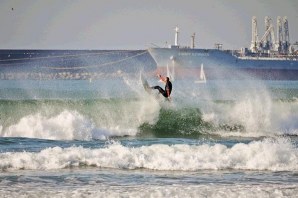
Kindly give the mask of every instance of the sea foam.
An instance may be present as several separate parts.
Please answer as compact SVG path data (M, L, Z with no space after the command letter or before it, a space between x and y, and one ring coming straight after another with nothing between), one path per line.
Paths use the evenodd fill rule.
M84 117L76 111L67 111L65 110L55 116L49 117L40 114L40 113L24 116L26 117L21 118L19 122L13 125L2 131L2 137L18 137L39 138L44 139L63 140L67 140L78 139L87 140L91 139L91 132L94 128L94 124L89 120Z
M0 166L1 170L30 169L36 170L59 169L82 166L88 166L105 168L126 169L136 169L143 168L151 170L179 170L186 171L209 170L224 170L228 169L241 170L260 170L283 171L298 171L298 149L289 140L282 138L280 139L266 139L262 141L255 141L248 144L239 143L230 148L224 145L220 144L211 145L207 144L199 145L187 145L183 144L173 145L169 145L157 144L149 146L133 147L126 147L117 142L109 145L103 148L93 149L78 147L63 148L59 147L48 148L36 153L30 152L9 152L0 154Z
M44 197L45 193L49 197L109 197L113 198L126 197L138 198L157 197L208 197L212 198L225 197L244 197L248 198L263 197L279 198L284 197L296 197L298 190L297 185L264 184L254 184L252 189L252 185L238 184L217 184L207 185L201 184L195 185L191 184L183 185L152 185L154 184L146 185L126 186L109 185L105 185L97 183L94 185L75 186L74 188L57 186L52 187L51 185L41 186L35 186L18 183L17 187L10 184L9 191L6 189L0 189L0 193L4 194L8 197Z

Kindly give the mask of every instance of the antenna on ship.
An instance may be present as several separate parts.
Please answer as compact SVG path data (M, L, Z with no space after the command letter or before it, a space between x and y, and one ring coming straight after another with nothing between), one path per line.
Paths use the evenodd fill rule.
M178 41L179 29L176 25L175 32L175 46L179 46Z
M191 48L194 49L195 47L195 33L193 33L193 35L191 37Z

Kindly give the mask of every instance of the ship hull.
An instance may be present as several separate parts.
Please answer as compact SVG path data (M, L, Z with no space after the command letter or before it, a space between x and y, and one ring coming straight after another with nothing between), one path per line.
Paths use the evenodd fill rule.
M256 58L238 57L231 51L225 51L214 49L201 49L177 48L173 49L169 48L150 48L149 51L156 63L157 67L157 72L165 72L170 73L177 78L191 77L198 78L202 70L202 64L203 66L204 72L207 79L242 79L246 78L249 79L272 80L298 80L298 62L295 58L290 59L280 58L281 59L265 58Z
M107 77L120 76L126 73L134 73L141 70L150 71L156 69L154 61L147 50L13 50L15 49L8 50L0 50L0 79L78 79L85 79Z

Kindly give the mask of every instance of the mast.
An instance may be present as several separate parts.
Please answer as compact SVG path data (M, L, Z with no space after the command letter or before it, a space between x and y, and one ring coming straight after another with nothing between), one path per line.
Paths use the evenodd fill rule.
M195 33L193 33L193 35L191 37L191 48L194 49L195 47Z
M179 46L178 42L179 30L179 29L176 25L175 32L175 46Z

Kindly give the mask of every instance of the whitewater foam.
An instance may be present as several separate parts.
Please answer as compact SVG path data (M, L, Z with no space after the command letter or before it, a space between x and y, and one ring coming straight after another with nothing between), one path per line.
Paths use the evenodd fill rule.
M55 116L50 117L44 116L39 113L25 116L26 117L21 118L19 122L9 127L2 132L3 137L18 137L39 138L43 139L64 140L71 140L75 139L86 140L91 140L91 132L95 125L89 120L83 117L82 115L75 111L68 111L64 110L59 114Z
M30 185L14 186L10 186L9 190L0 189L0 193L4 193L9 197L43 197L46 195L49 197L107 197L115 198L122 197L165 197L208 197L212 198L225 197L244 197L248 198L263 197L279 198L284 197L294 197L297 195L298 191L297 185L286 185L270 184L260 185L254 184L253 187L251 185L239 184L204 185L204 184L195 185L191 184L185 185L153 185L121 186L117 186L105 185L97 183L93 185L69 187L54 186L38 187Z
M186 171L209 170L224 170L228 169L243 170L260 170L283 171L298 171L298 150L288 139L280 138L278 139L266 139L262 141L255 141L248 144L239 143L230 148L221 144L210 145L206 144L198 145L187 145L183 144L171 145L158 144L133 148L124 146L119 143L114 143L99 149L91 149L80 147L73 147L65 148L57 147L45 149L37 153L27 152L9 152L0 154L1 161L0 166L0 170L15 169L30 169L37 170L59 169L71 167L86 166L94 166L104 168L129 169L136 169L143 168L153 170L175 170Z
M80 140L105 139L111 136L135 136L139 131L138 127L144 123L154 124L158 119L159 115L160 105L158 101L151 97L146 97L135 100L109 100L92 103L88 103L82 105L79 101L75 107L67 106L67 101L64 103L56 105L55 103L43 107L41 102L41 108L38 106L34 108L38 108L37 113L26 114L19 119L15 119L15 123L11 120L12 124L0 128L0 133L2 137L22 137L46 139L59 140Z
M17 123L8 127L7 129L1 130L2 137L18 137L37 138L41 139L62 140L83 140L100 139L104 140L108 137L113 136L117 133L117 128L113 129L97 128L92 120L85 117L76 111L69 111L65 110L60 113L56 115L50 117L43 115L40 113L25 116Z
M284 135L298 135L297 131L298 127L297 122L298 103L294 101L289 102L285 101L273 101L267 93L266 93L252 95L248 94L241 99L231 102L216 103L202 108L202 119L207 122L211 123L215 126L219 126L219 130L210 131L210 133L225 136L254 137ZM228 126L226 127L220 127L222 126Z

